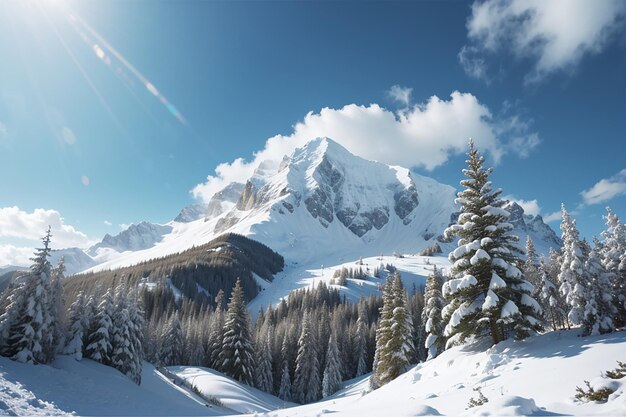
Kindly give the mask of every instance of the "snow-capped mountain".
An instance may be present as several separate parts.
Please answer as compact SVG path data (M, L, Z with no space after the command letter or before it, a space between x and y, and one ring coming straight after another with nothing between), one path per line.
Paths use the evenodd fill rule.
M454 203L456 192L454 188L397 166L391 166L358 157L328 138L316 138L279 161L263 161L245 184L233 183L214 195L208 204L204 218L188 222L174 221L163 226L144 223L134 226L114 237L106 236L101 243L89 249L88 253L102 262L95 269L114 268L181 251L206 242L227 231L248 236L265 244L285 257L287 264L319 266L336 264L361 257L398 253L414 253L431 245L449 224L458 208ZM519 205L511 204L511 220L523 243L528 233L533 239L539 252L546 252L550 246L560 247L560 240L539 216L527 216ZM112 247L116 252L103 253Z
M540 215L532 215L526 214L521 206L515 202L511 202L504 207L511 213L508 220L514 227L514 233L520 237L520 244L525 245L527 235L532 239L538 253L547 254L550 248L559 249L563 244L561 238L557 236L554 230L544 222Z
M193 204L183 208L174 220L175 222L188 223L199 219L204 217L204 216L207 211L207 204Z
M94 259L86 253L81 248L68 248L66 249L52 250L50 254L50 261L53 266L56 266L62 256L64 259L65 271L65 275L71 275L92 267L98 263L98 261Z
M208 204L204 214L205 221L208 221L228 211L234 207L244 190L244 184L233 182L218 192L213 195Z
M118 252L133 251L138 251L152 247L156 243L162 240L163 236L169 233L174 229L169 225L161 225L143 221L137 224L133 224L123 231L114 236L106 234L102 240L88 249L87 253L92 256L97 256L101 249L112 249Z

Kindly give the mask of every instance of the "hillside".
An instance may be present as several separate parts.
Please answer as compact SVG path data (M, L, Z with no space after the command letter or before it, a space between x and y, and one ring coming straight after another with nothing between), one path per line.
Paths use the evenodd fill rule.
M380 389L370 393L367 376L344 382L343 390L325 400L309 405L278 409L289 405L272 396L241 384L210 369L194 367L170 367L170 371L198 387L203 393L214 396L230 409L207 407L203 399L170 381L148 364L144 366L142 385L138 387L117 371L89 360L77 361L61 355L52 365L25 365L0 357L0 415L88 415L164 416L235 415L241 412L265 413L272 417L333 415L366 417L388 415L396 417L424 415L476 416L533 415L626 416L626 379L613 381L617 390L606 403L578 403L573 398L577 386L584 386L584 379L597 384L603 371L615 368L617 360L625 360L626 335L624 331L601 336L579 337L577 330L552 332L520 342L505 341L489 349L477 344L449 349L437 358L418 365ZM478 396L474 388L479 388L489 401L483 405L466 410L469 399Z
M253 299L259 291L259 281L271 281L274 275L283 269L284 261L282 257L264 245L246 237L233 234L225 234L207 243L181 252L150 260L131 266L117 269L86 273L67 278L64 282L65 290L69 297L73 297L79 290L91 295L98 288L109 288L123 281L132 287L140 285L153 286L159 284L168 284L176 291L192 299L205 296L211 301L219 291L223 290L225 294L229 294L237 278L241 279L247 301Z
M272 413L276 417L288 416L311 417L323 414L366 417L388 415L396 417L424 415L475 416L532 415L626 416L626 378L616 382L617 390L605 404L575 402L574 395L577 386L584 387L584 380L596 381L602 372L617 367L616 360L626 360L626 331L601 336L579 337L577 330L552 332L520 342L508 340L488 349L479 345L451 348L433 360L418 365L385 386L373 392L363 395L368 389L367 377L360 382L352 382L350 388L325 401ZM479 397L474 388L479 388L489 401L483 405L466 410L469 399Z

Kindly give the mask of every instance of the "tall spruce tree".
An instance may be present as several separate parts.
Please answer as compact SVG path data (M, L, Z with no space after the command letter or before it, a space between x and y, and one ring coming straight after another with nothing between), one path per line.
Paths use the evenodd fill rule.
M168 319L167 323L162 332L158 358L159 365L164 366L180 365L182 362L183 340L183 334L178 312L176 312Z
M467 337L489 335L495 344L511 336L521 340L541 328L538 317L541 313L540 306L531 295L535 288L524 278L521 268L521 251L517 244L519 238L511 233L513 226L506 221L511 214L503 207L507 201L500 199L501 189L493 190L489 177L493 168L484 168L485 159L470 141L467 163L469 168L462 170L467 179L460 181L465 190L459 192L456 202L462 205L458 221L447 229L445 234L448 238L459 237L458 247L448 255L452 264L451 279L443 285L443 295L450 300L443 313L447 324L444 331L448 346L463 342Z
M568 307L567 319L569 323L576 325L581 325L583 321L587 295L585 287L585 258L582 245L575 222L562 204L562 221L560 227L563 233L562 237L563 243L561 258L560 270L558 278L560 284L559 291L565 299Z
M219 357L222 347L224 335L224 294L222 290L220 290L217 295L215 300L216 302L215 313L212 315L209 332L209 338L207 344L207 351L206 355L207 361L207 366L222 372L222 368Z
M414 355L414 348L412 344L412 321L408 313L406 296L400 275L396 272L388 278L383 291L383 305L380 311L379 326L376 332L376 350L374 362L374 372L370 381L372 388L376 388L389 382L405 371Z
M97 309L97 313L92 322L92 327L87 338L87 343L84 356L107 365L111 363L111 355L112 347L111 343L112 317L115 312L113 300L113 296L109 289L105 294Z
M255 386L259 389L265 392L272 393L273 387L272 360L271 348L272 326L266 325L267 326L262 326L265 330L260 338L257 347L255 374Z
M48 332L49 348L47 354L49 360L53 360L57 352L65 345L66 329L65 302L64 291L62 281L65 277L66 270L64 257L60 257L57 266L51 272L51 277L49 286L48 321Z
M221 350L219 354L219 360L222 372L231 377L239 381L249 385L253 385L253 346L248 317L241 281L238 278L233 289L227 311L224 326L224 336Z
M323 375L322 384L322 396L327 397L338 391L341 387L342 377L341 379L342 371L342 365L339 357L339 353L334 335L331 333L328 344L326 356L326 363Z
M51 272L51 266L49 260L50 252L51 230L49 226L46 234L42 239L43 247L36 249L30 271L20 278L18 285L12 289L16 292L14 300L20 302L12 304L11 308L18 308L16 315L12 315L13 320L9 327L6 345L3 351L6 355L17 361L27 363L46 363L54 358L54 351L51 345L53 339L48 325L51 321L49 315L49 283Z
M291 401L292 397L291 393L292 389L289 365L289 342L287 333L285 333L282 344L281 350L282 364L281 377L279 389L278 393L278 397L284 401Z
M365 303L365 298L361 297L358 306L358 316L356 324L355 341L355 350L354 355L356 359L356 377L367 373L367 340L368 332L367 313Z
M614 323L612 317L616 314L616 309L613 303L609 278L610 275L601 263L600 256L596 249L590 251L585 263L585 273L587 276L586 282L584 315L582 320L583 330L583 335L592 335L608 333L614 330Z
M606 270L610 273L610 283L612 294L617 311L615 318L615 324L620 327L626 325L626 224L622 223L617 215L607 206L607 214L604 218L606 223L606 228L601 234L604 240L600 254L602 264Z
M427 277L424 299L424 308L422 314L422 323L424 323L425 331L427 335L424 345L428 352L428 359L436 358L445 348L445 339L443 335L442 310L445 303L441 291L444 280L440 270L434 265L433 272Z
M529 234L526 240L526 244L525 248L526 252L526 259L523 264L523 270L525 278L528 281L534 286L535 290L534 294L538 299L541 287L541 280L539 268L539 262L537 253L532 239Z
M82 360L84 347L83 342L85 335L89 328L89 320L86 313L85 308L86 307L84 294L81 290L78 294L75 300L71 305L69 309L69 330L66 338L67 342L63 352L68 355L72 356L77 360Z
M302 329L298 343L298 354L296 360L296 369L292 388L294 401L304 404L316 401L320 398L320 375L319 364L316 343L312 327L310 312L306 311L303 320Z

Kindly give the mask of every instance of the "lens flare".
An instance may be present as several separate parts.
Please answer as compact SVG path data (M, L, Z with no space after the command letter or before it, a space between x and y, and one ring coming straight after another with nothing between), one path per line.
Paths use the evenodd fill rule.
M155 85L151 82L103 37L80 16L74 11L67 8L67 20L77 33L82 40L89 45L99 59L111 68L114 61L119 64L118 68L112 69L118 75L123 74L122 78L127 80L133 77L146 87L146 89L163 104L167 111L175 117L182 125L187 125L187 120L177 108L159 91Z

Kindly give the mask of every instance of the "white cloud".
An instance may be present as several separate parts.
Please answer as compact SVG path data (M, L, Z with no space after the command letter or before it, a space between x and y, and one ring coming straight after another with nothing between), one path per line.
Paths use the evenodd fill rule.
M547 223L548 223L556 221L560 221L562 217L562 212L559 210L554 212L548 213L547 214L543 216L543 220Z
M622 169L619 173L612 177L606 179L602 179L589 189L581 192L584 204L590 205L602 203L610 200L617 196L626 195L626 169Z
M481 55L480 51L477 47L469 46L463 46L458 55L458 59L466 74L473 78L484 81L488 84L490 84L490 79L487 73L488 67L486 61Z
M14 266L25 266L30 265L31 262L29 258L33 256L34 251L33 248L25 247L17 247L13 245L9 244L0 244L0 267L5 266L13 265Z
M220 164L215 170L215 175L209 175L206 182L198 185L192 190L193 196L207 201L216 192L231 182L246 182L261 161L272 161L277 165L284 156L316 137L329 137L341 144L353 153L362 157L390 164L411 167L421 167L431 170L445 163L451 155L466 152L468 138L472 137L479 148L488 151L497 163L506 153L518 153L524 156L539 143L538 134L529 131L529 124L514 116L503 119L496 116L472 94L454 91L448 100L433 96L426 102L395 112L386 109L376 104L365 106L350 104L338 109L324 108L318 113L309 112L303 120L295 125L291 134L286 136L278 135L268 139L263 149L255 153L252 161L248 162L241 158L229 163Z
M119 226L121 230L125 230L129 228L129 227L134 224L132 223L128 224L123 223L119 224Z
M0 138L3 138L7 136L8 135L8 131L6 125L0 121Z
M512 195L503 196L504 199L514 202L521 206L524 210L525 215L526 214L535 216L541 213L541 209L536 199L530 200L517 199Z
M85 234L77 230L72 226L65 223L64 219L57 210L36 209L32 212L27 212L20 209L17 206L0 208L0 237L31 240L35 243L44 235L48 227L51 226L52 236L52 241L51 246L55 249L74 247L84 248L89 246L92 242Z
M409 105L411 100L411 96L413 89L408 87L404 87L397 85L393 85L387 93L389 97L390 97L395 101L406 107L410 106Z
M108 221L109 220L104 220L103 222L106 226L110 227L112 226L112 222Z
M626 12L626 3L622 0L604 0L600 1L578 0L513 0L509 1L488 0L473 2L471 15L467 23L469 45L464 46L459 53L459 60L468 75L481 79L486 79L487 66L485 58L506 50L518 59L530 58L533 63L533 69L526 77L527 82L537 81L549 74L564 70L571 70L587 55L601 52L617 32L623 29L623 23Z

